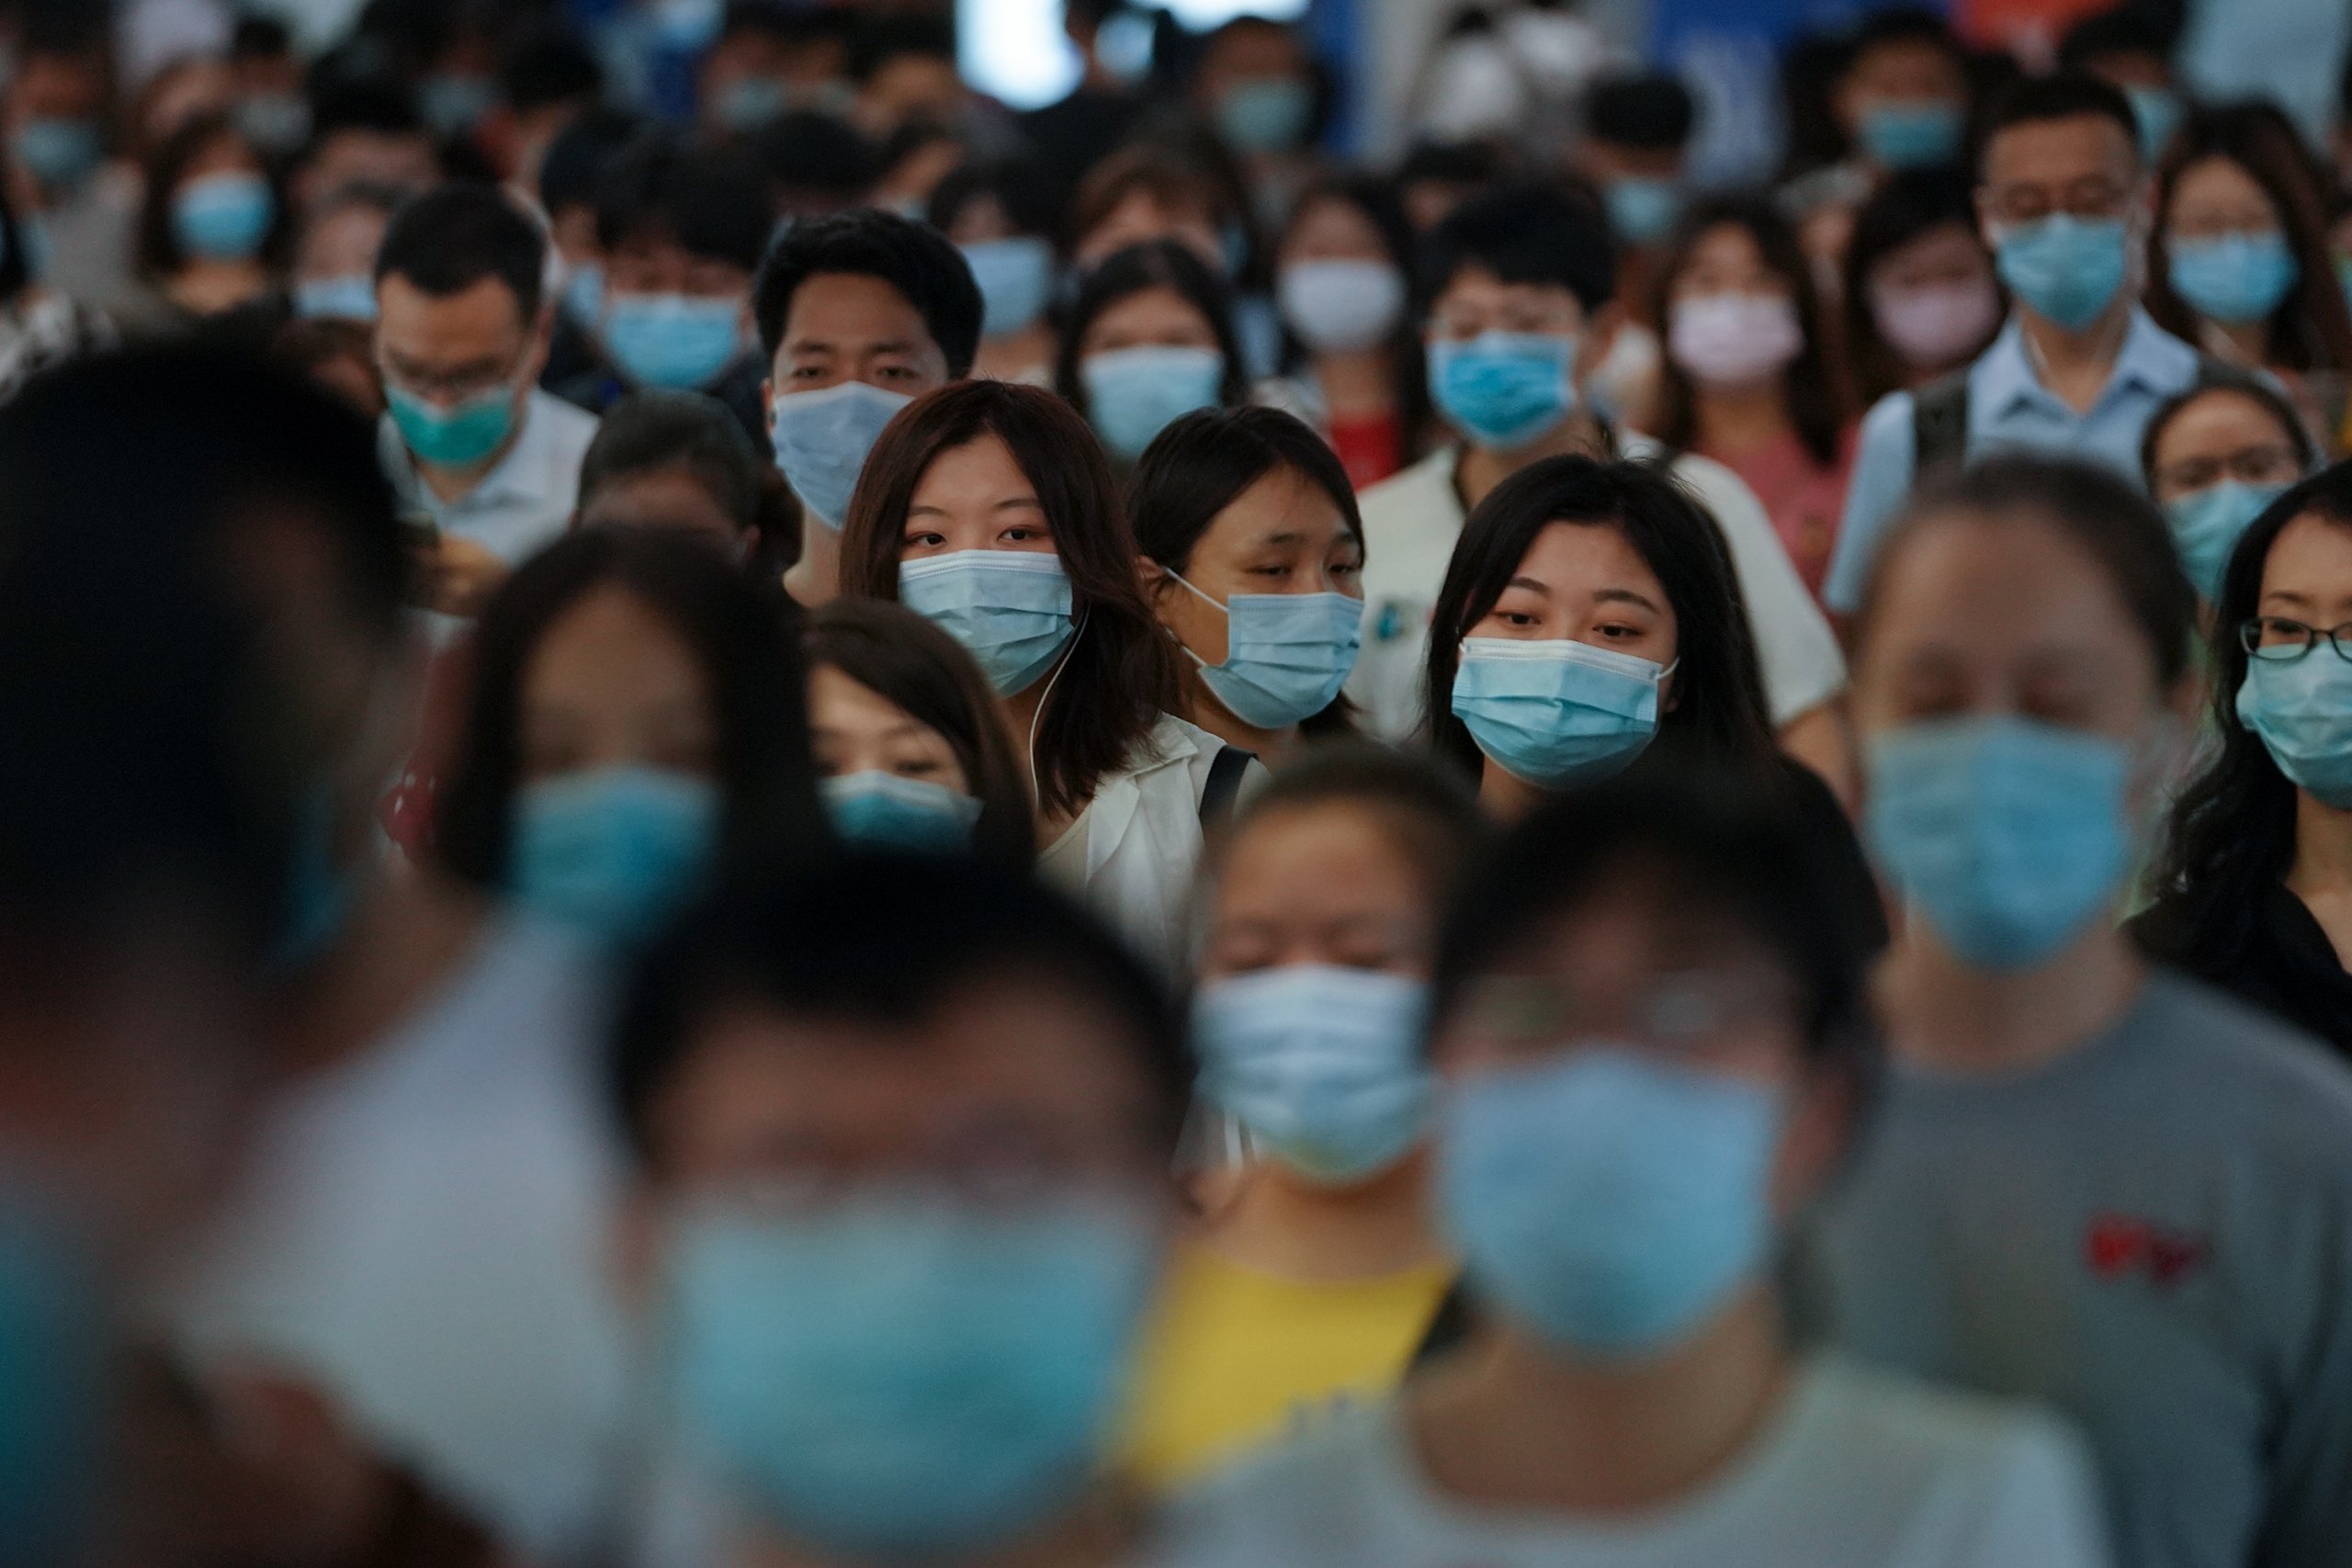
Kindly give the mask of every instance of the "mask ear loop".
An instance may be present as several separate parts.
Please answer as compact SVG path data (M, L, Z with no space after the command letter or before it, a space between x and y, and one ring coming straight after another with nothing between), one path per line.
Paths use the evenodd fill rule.
M1042 807L1036 767L1035 747L1043 717L1060 675L1069 663L1087 624L1082 616L1076 624L1069 647L1057 664L1033 717L1025 751L1025 756L1034 812Z

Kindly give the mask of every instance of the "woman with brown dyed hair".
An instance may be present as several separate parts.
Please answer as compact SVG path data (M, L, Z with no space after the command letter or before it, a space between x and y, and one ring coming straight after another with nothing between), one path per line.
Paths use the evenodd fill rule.
M972 654L996 692L1033 782L1043 872L1119 923L1139 946L1173 965L1182 953L1190 880L1202 846L1203 822L1228 804L1252 763L1250 755L1173 715L1182 699L1176 650L1143 597L1137 579L1137 548L1107 462L1080 415L1043 389L975 380L936 389L899 413L874 446L842 536L842 593L905 603L945 628Z

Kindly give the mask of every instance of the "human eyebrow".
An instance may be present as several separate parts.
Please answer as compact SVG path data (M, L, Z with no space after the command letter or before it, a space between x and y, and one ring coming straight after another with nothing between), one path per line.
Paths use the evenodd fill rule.
M1595 604L1611 603L1632 604L1649 610L1653 613L1663 614L1661 607L1645 596L1631 590L1611 588L1597 590L1592 596Z

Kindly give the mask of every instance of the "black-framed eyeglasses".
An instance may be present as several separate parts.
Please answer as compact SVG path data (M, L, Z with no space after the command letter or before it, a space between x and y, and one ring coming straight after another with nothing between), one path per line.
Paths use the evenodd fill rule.
M2322 639L2328 641L2338 657L2352 662L2352 621L2324 630L2286 617L2256 616L2241 624L2240 642L2251 657L2269 662L2292 662L2305 658Z

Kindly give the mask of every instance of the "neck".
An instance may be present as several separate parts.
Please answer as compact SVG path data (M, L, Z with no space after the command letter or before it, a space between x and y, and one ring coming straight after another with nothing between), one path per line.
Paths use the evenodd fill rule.
M476 943L488 919L487 906L475 891L431 867L379 872L356 901L339 934L316 962L289 986L277 1036L281 1066L293 1075L322 1070L366 1049L431 997Z
M2129 330L2135 301L2129 290L2122 290L2101 316L2077 332L2064 329L2028 309L2019 308L2018 316L2029 349L2046 389L2081 412L2095 403L2111 378Z
M1300 743L1300 727L1295 724L1267 730L1250 724L1231 713L1207 688L1196 667L1190 671L1187 681L1188 700L1184 718L1229 744L1253 752L1270 764L1289 755Z
M1425 1147L1366 1181L1340 1188L1317 1186L1271 1158L1250 1165L1234 1197L1202 1240L1205 1249L1229 1261L1277 1277L1309 1281L1341 1281L1385 1278L1438 1263L1448 1256L1428 1210L1430 1157Z
M2056 957L2030 969L1992 970L1968 964L1948 950L1915 914L1879 977L1878 995L1894 1051L1906 1061L1949 1072L1991 1075L2030 1069L2064 1055L2106 1031L2130 1009L2146 976L2145 966L2118 927L2098 920Z
M1526 817L1550 797L1547 792L1515 776L1490 759L1483 759L1479 788L1479 802L1489 817L1498 822L1509 824Z
M1701 389L1695 400L1696 447L1714 455L1743 456L1785 437L1795 429L1788 411L1782 379L1779 376L1752 387L1734 389Z
M2288 880L2289 886L2301 896L2352 895L2352 811L2330 807L2306 793L2298 792L2295 853Z
M1793 1365L1778 1315L1766 1287L1753 1286L1690 1341L1652 1359L1623 1367L1570 1360L1510 1325L1484 1334L1458 1361L1436 1369L1406 1394L1406 1414L1423 1470L1441 1491L1478 1503L1561 1512L1621 1513L1658 1508L1700 1490L1752 1446L1781 1401Z
M802 545L799 558L785 574L784 582L789 596L806 609L816 609L839 596L841 538L839 533L821 523L804 507L802 520Z
M1334 414L1376 414L1396 407L1393 367L1386 348L1378 346L1358 352L1317 354L1310 367L1328 409Z
M1571 412L1555 431L1532 444L1506 452L1475 444L1464 445L1457 467L1457 479L1469 507L1475 507L1501 481L1526 466L1544 458L1568 454L1600 455L1604 443L1601 424L1591 413L1580 408Z

